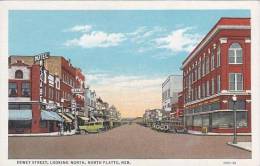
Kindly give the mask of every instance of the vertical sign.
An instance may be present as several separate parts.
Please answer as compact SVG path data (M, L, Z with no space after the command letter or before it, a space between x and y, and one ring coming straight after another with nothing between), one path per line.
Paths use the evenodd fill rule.
M45 71L44 64L44 60L48 58L49 58L50 54L49 52L45 52L34 56L34 62L39 62L40 66L40 102L44 101L43 100L43 84L45 79L44 76L45 78L44 69Z

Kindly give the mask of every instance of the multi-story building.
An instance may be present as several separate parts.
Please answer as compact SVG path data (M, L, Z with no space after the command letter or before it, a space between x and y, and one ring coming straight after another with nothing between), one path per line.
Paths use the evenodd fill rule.
M183 98L183 94L184 93L180 92L178 94L178 101L172 105L172 109L171 114L173 119L181 119L182 121L184 114L184 107L183 103L184 104Z
M96 110L96 94L94 90L91 90L89 86L88 85L85 89L85 110L86 108L85 116L90 117L94 115L94 111Z
M62 116L67 123L73 128L73 123L75 120L75 113L73 112L71 107L72 103L72 99L76 100L77 111L80 118L84 120L84 121L88 119L84 118L84 102L85 104L84 90L82 90L82 94L78 94L74 96L72 93L72 89L76 88L83 89L84 89L85 76L84 75L81 71L80 69L76 68L72 65L70 60L68 60L61 56L50 56L50 57L44 60L44 68L52 75L56 76L60 78L59 85L60 90L59 93L54 94L60 98L60 103L58 107L55 108L60 110L60 116ZM28 65L39 64L39 62L35 62L34 58L36 57L32 56L23 56L25 55L19 56L13 55L9 57L9 63L14 63L18 60L22 61Z
M238 100L235 104L235 108L237 112L237 116L238 132L251 132L251 73L250 69L251 63L251 46L250 41L251 35L250 18L221 18L184 61L182 65L183 75L183 88L185 117L185 124L188 129L193 130L201 130L202 127L207 127L210 132L233 132L233 109L234 104L231 96L236 95Z
M9 133L34 133L51 132L58 131L58 124L63 121L61 117L57 114L53 108L54 107L60 106L60 81L59 77L55 75L51 75L47 69L43 71L44 76L42 90L40 87L40 65L37 64L29 65L20 60L19 60L14 63L9 64L9 102ZM42 91L42 101L40 101L40 91Z
M166 111L171 111L172 104L176 102L177 102L178 98L178 93L182 91L182 75L171 75L163 82L162 87L162 109Z

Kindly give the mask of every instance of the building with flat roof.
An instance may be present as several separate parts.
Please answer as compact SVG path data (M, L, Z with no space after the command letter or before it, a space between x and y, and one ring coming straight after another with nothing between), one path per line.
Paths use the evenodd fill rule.
M182 83L183 79L182 75L169 75L166 80L163 82L162 87L162 109L166 111L171 111L172 104L178 101L178 93L182 91Z
M188 129L193 130L200 130L204 127L207 127L209 132L233 132L233 108L235 108L237 112L237 132L251 132L251 57L251 33L250 18L221 18L216 24L189 55L182 64L183 76L183 88L185 117L185 124ZM236 94L238 101L234 104L231 97Z

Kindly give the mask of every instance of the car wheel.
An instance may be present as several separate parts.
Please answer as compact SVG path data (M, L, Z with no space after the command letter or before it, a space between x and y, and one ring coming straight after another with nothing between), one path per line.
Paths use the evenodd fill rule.
M86 135L85 134L87 133L86 130L80 130L80 134Z

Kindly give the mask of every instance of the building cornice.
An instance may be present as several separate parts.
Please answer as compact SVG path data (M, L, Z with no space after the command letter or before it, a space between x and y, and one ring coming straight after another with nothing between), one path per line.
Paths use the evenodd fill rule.
M185 60L183 63L182 67L180 68L182 69L188 64L193 57L197 55L198 52L202 50L202 47L203 49L205 45L211 41L212 37L216 35L216 33L220 31L220 30L227 29L236 29L234 30L240 29L245 30L243 29L247 30L245 29L251 29L251 26L245 25L219 25L217 26L205 37L191 53Z
M188 106L202 102L207 101L205 100L209 100L216 97L226 95L231 95L229 96L238 95L251 95L251 92L250 91L240 92L236 92L224 91L226 92L222 92L208 97L201 99L186 103L187 104L184 104L185 107Z

